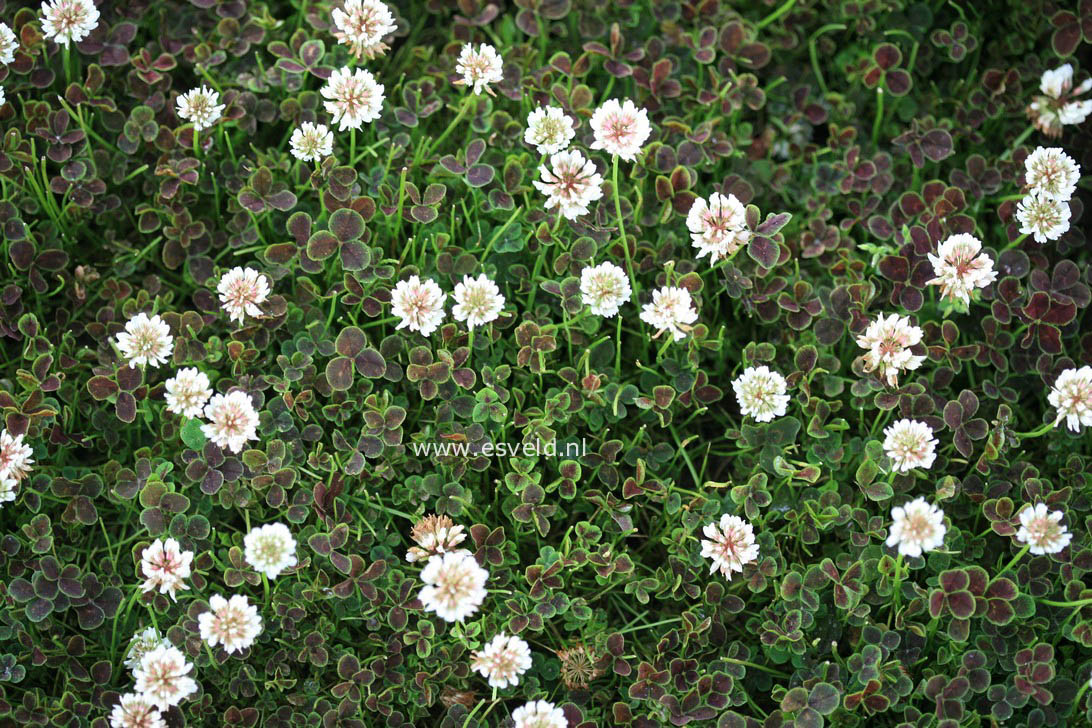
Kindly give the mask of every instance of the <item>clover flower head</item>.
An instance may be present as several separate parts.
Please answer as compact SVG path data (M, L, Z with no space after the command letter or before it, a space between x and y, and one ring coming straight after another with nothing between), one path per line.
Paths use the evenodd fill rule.
M759 554L759 547L756 542L752 524L735 515L723 514L718 522L709 523L702 530L706 538L701 540L701 556L712 560L710 573L720 572L726 579L731 580L733 572L742 572L744 565L757 561Z
M920 497L901 506L893 507L892 512L893 523L886 542L889 547L897 546L899 554L915 557L919 557L925 552L934 550L942 546L946 530L943 511L936 506L929 504L924 498Z

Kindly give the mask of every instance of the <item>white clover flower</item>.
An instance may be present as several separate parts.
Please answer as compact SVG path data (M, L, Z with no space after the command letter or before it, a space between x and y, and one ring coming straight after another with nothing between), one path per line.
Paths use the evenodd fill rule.
M1092 100L1084 100L1080 101L1071 101L1062 106L1058 111L1058 122L1064 125L1078 125L1084 122L1092 112Z
M693 246L698 249L698 259L709 254L711 263L730 257L751 239L751 234L746 225L746 214L744 205L732 193L727 196L714 192L707 201L701 198L695 200L687 215L687 226L691 234Z
M145 654L134 673L136 691L161 710L167 710L198 690L197 682L189 675L193 667L182 652L172 646L161 646Z
M167 362L173 350L173 339L168 326L159 315L149 316L142 312L127 321L124 331L117 334L116 343L119 350L126 359L131 368L148 365L156 367Z
M898 472L908 472L916 467L927 469L931 467L936 457L935 448L938 442L933 436L933 430L925 423L909 419L901 419L884 429L885 439L883 446L887 455L892 461L893 469Z
M1079 432L1083 426L1092 427L1092 366L1083 366L1078 369L1073 368L1064 370L1055 381L1048 397L1048 403L1057 409L1057 416L1054 422L1055 428L1064 419L1069 430Z
M54 40L57 44L64 46L82 41L98 26L100 13L91 0L45 0L41 7L42 18L41 23L42 32L45 38Z
M33 452L32 448L24 442L24 434L12 435L6 428L0 432L0 476L11 478L18 482L28 475L34 462L32 458Z
M325 110L333 116L332 121L339 124L339 130L360 129L365 122L370 122L379 118L384 98L384 86L376 81L374 77L369 71L362 69L355 70L346 67L333 71L320 93L326 100L324 104Z
M318 162L333 154L333 133L324 124L315 124L311 122L303 122L293 132L290 138L291 154L301 161Z
M134 693L126 693L121 696L119 701L113 708L110 715L110 728L166 728L166 724L155 704L142 694Z
M514 723L513 728L568 728L568 722L562 710L552 703L542 700L528 702L513 711L512 716Z
M469 330L497 319L505 303L505 299L496 284L484 274L480 274L476 280L467 275L454 289L453 298L456 303L452 312L455 319L466 322Z
M972 235L963 232L949 237L939 245L936 254L928 254L928 259L932 264L935 278L927 281L927 285L939 285L941 297L969 304L971 292L977 288L984 288L997 279L997 273L993 270L993 260L983 253L981 241Z
M331 33L340 43L349 45L351 54L357 58L372 59L386 51L388 47L382 40L396 30L395 20L388 6L378 0L345 0L343 9L335 8L331 15L336 30Z
M1061 522L1064 514L1060 511L1049 512L1045 503L1037 503L1022 510L1019 515L1021 526L1016 535L1017 541L1029 545L1030 553L1040 555L1058 553L1066 548L1072 540L1072 535Z
M487 679L489 686L497 688L515 687L518 683L521 675L531 668L532 662L531 652L528 643L519 637L506 635L503 631L495 636L478 651L472 652L471 668Z
M457 60L455 71L463 77L454 83L473 87L473 93L479 95L483 90L491 95L495 95L489 85L503 80L503 62L495 47L482 43L477 50L472 44L464 45Z
M212 89L202 86L179 96L176 101L177 113L179 117L192 123L195 130L199 131L210 128L215 122L221 118L225 106L219 103L219 93Z
M526 143L535 147L540 154L553 154L565 150L575 136L576 132L574 121L564 113L563 109L551 106L535 108L528 116L524 139Z
M139 665L141 660L145 654L160 647L170 647L171 643L161 636L155 626L149 626L144 630L134 634L130 641L123 664L131 670L135 670Z
M297 565L296 548L297 544L288 527L282 523L276 522L251 529L244 539L244 557L247 563L257 571L263 573L270 579L277 578L283 571Z
M0 474L0 509L6 503L14 501L18 495L19 485L19 481L6 474Z
M1052 198L1042 193L1033 191L1017 203L1016 218L1021 223L1020 232L1024 234L1032 234L1035 241L1041 244L1056 240L1069 230L1071 211L1068 202Z
M406 555L407 562L413 563L418 561L425 560L434 555L452 551L467 538L463 525L456 525L447 515L429 515L415 523L411 531L411 536L417 545L410 548Z
M1072 197L1080 177L1080 166L1060 148L1056 147L1047 148L1039 147L1025 159L1025 180L1032 190L1056 200L1067 201Z
M1 86L0 89L0 107L3 107L6 103L6 95L3 88Z
M590 125L594 133L594 140L590 148L605 151L626 161L633 161L650 135L651 129L646 110L638 107L628 98L622 105L617 99L610 99L596 109L590 121Z
M629 281L624 270L611 262L605 262L598 265L582 269L581 274L580 289L583 303L588 306L592 314L610 318L617 314L621 306L630 300L632 293Z
M460 622L476 612L486 597L485 584L489 573L479 565L471 553L465 550L458 550L430 557L421 573L421 579L425 584L418 596L426 611L434 612L447 622Z
M943 522L944 514L941 509L926 502L924 498L920 497L912 501L892 509L893 524L886 542L889 547L897 545L899 554L917 557L928 551L934 550L942 546L946 528Z
M19 43L15 35L9 26L4 23L0 23L0 63L9 64L14 61L14 52L19 48ZM3 101L0 101L1 106Z
M706 538L701 540L701 556L712 559L711 574L719 571L726 579L731 580L733 572L742 573L744 565L756 561L759 555L759 548L756 542L752 525L740 517L729 514L723 514L718 522L709 523L702 529Z
M222 449L227 449L234 453L241 452L247 441L259 439L256 430L260 420L249 395L245 391L237 390L226 394L215 394L206 406L204 412L205 417L209 422L201 425L202 432L209 440Z
M865 332L857 338L858 346L868 350L864 356L864 369L868 372L876 371L880 375L884 377L890 386L897 386L899 371L917 369L926 357L922 355L914 355L910 348L921 342L923 333L921 329L911 324L909 317L892 314L885 318L881 313L876 320L870 323Z
M645 304L640 315L641 320L657 329L657 336L668 330L676 341L683 339L692 328L691 324L697 320L698 314L693 305L691 296L688 290L684 288L665 286L653 292L653 300Z
M392 314L401 319L396 329L408 327L410 331L417 331L427 337L437 329L444 319L444 306L446 295L435 281L429 279L421 280L416 274L407 279L397 282L391 294Z
M602 187L603 179L596 169L594 162L586 158L576 149L554 153L550 158L550 167L543 165L539 167L541 181L533 180L534 186L548 198L543 206L547 209L557 206L564 218L572 220L588 212L588 205L603 197Z
M217 289L223 310L229 315L229 320L236 320L242 323L246 315L260 318L263 314L259 306L267 300L270 292L270 285L268 279L256 270L237 266L225 273L218 282Z
M1035 96L1027 109L1027 114L1033 121L1036 128L1049 137L1061 136L1063 125L1082 123L1092 112L1092 100L1081 101L1075 98L1092 88L1092 79L1087 79L1074 90L1072 86L1073 78L1073 66L1067 63L1057 68L1044 71L1041 78L1040 87L1041 95Z
M194 556L194 552L182 550L178 541L170 537L164 542L158 538L142 551L141 560L141 570L146 579L142 586L142 591L146 592L158 589L160 593L167 594L173 601L177 600L176 591L181 590L188 590L189 586L183 582L191 576L191 566Z
M214 594L209 600L210 611L198 615L198 624L201 637L211 648L221 644L226 653L240 652L252 646L262 630L262 621L255 606L250 604L245 595L233 595L228 600L219 594Z
M1060 98L1067 93L1072 86L1072 82L1074 69L1071 64L1067 63L1055 69L1049 69L1043 72L1040 81L1040 91L1045 95L1055 99Z
M196 368L190 367L179 370L174 377L168 379L165 383L165 399L168 411L189 418L196 418L201 416L206 404L213 393L208 376Z
M768 422L785 414L790 398L787 394L787 382L781 374L763 365L756 367L749 367L731 383L743 416L751 415L757 422Z

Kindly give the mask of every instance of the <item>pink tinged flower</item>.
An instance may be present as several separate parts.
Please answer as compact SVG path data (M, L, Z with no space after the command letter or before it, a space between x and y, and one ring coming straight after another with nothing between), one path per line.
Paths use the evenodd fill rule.
M1072 540L1072 535L1061 522L1064 514L1060 511L1049 512L1045 503L1038 503L1023 510L1019 513L1020 527L1016 535L1018 541L1028 545L1032 554L1041 555L1058 553L1066 548Z
M112 710L110 716L110 728L166 728L166 724L154 702L142 694L134 693L128 693L122 695L119 701Z
M513 711L512 716L514 723L513 728L568 728L568 722L562 710L552 703L542 700L529 702Z
M455 319L466 323L469 330L497 319L506 301L496 284L484 274L480 274L477 280L465 275L462 282L456 285L453 294L455 305L452 312Z
M42 18L41 25L43 35L60 45L67 46L71 43L78 43L88 36L98 25L100 13L91 0L46 0L41 7Z
M489 686L501 689L517 685L521 675L531 668L532 662L530 648L527 642L517 636L509 636L501 632L483 646L481 650L472 652L471 668L487 679Z
M787 394L787 382L783 376L764 365L757 367L748 367L732 384L741 412L745 416L752 416L758 422L768 422L786 413L790 398Z
M176 602L176 591L190 589L183 581L191 576L191 566L194 555L192 551L183 551L176 539L170 538L164 541L157 539L144 549L141 556L141 570L146 579L141 590L145 592L157 589L161 593L166 594Z
M935 448L938 442L933 436L933 430L925 423L909 419L901 419L884 429L885 439L883 446L887 455L891 459L893 468L896 472L908 472L916 467L927 469L932 465L935 459Z
M932 264L935 277L927 282L928 285L939 285L942 298L961 301L969 305L971 293L977 288L983 288L996 281L997 275L993 268L993 260L983 253L981 241L969 234L961 233L949 237L939 246L936 254L928 254L928 258Z
M1027 185L1034 191L1056 200L1067 201L1072 197L1080 177L1080 166L1060 148L1054 147L1050 148L1038 147L1025 160L1025 177Z
M683 288L665 286L653 292L653 300L645 304L640 315L641 320L657 329L656 337L666 331L671 333L675 342L683 339L692 329L691 325L697 320L698 314L693 305L691 296L688 290Z
M552 107L540 107L533 110L528 117L524 138L526 143L535 147L540 154L554 154L566 149L576 134L575 124L571 118L567 116L561 108Z
M707 201L699 198L694 201L687 215L687 227L691 233L692 245L699 250L697 257L710 256L710 262L714 263L733 255L751 239L751 233L746 224L746 213L743 205L733 194L727 196L714 192Z
M1068 429L1077 433L1085 426L1092 427L1092 366L1083 366L1078 369L1074 368L1064 370L1057 378L1048 396L1048 403L1057 409L1057 415L1054 423L1055 427L1064 420Z
M331 33L341 43L349 45L351 54L357 58L371 59L385 52L388 47L382 40L396 30L394 18L388 6L378 0L345 0L344 8L335 8L331 14L335 29Z
M9 64L14 61L14 53L19 47L19 43L15 35L9 26L4 23L0 23L0 63Z
M325 100L324 104L326 111L332 115L332 121L339 124L339 130L358 129L366 122L370 122L379 118L384 97L384 86L378 83L369 71L362 69L355 70L346 67L334 71L320 91Z
M496 49L488 44L481 44L477 49L471 44L465 44L462 49L456 64L456 72L462 76L454 83L472 87L474 95L480 94L483 90L491 95L495 95L489 85L503 80L503 65L502 60Z
M0 432L0 477L6 477L19 481L28 475L34 462L32 458L33 451L31 447L24 443L24 434L12 435L6 428Z
M431 556L456 550L457 546L465 540L466 536L463 525L456 525L447 515L429 515L416 523L411 531L411 536L417 545L410 548L406 555L406 560L411 563L426 560Z
M942 547L946 530L943 511L920 497L902 506L893 507L892 512L893 523L886 542L889 547L897 546L900 554L919 558L923 553Z
M718 522L707 524L702 531L707 538L701 540L701 556L712 560L710 573L720 572L726 579L731 580L733 572L742 573L744 565L756 561L759 555L759 548L756 543L752 525L740 517L729 514L723 514Z
M216 593L209 600L210 611L198 615L198 624L201 637L211 648L221 644L228 654L249 648L262 631L262 621L255 606L250 604L245 595L234 595L227 599Z
M876 371L891 386L898 386L898 376L901 371L918 369L926 356L913 354L911 347L920 344L923 333L921 329L911 324L909 318L893 314L886 318L881 314L875 321L871 322L865 332L857 338L858 345L868 351L864 355L864 368L866 372Z
M284 571L297 565L296 549L297 544L288 527L281 523L273 523L253 528L244 538L244 557L247 563L257 571L265 574L267 578L274 579Z
M206 406L204 412L205 417L209 422L201 426L201 430L209 440L222 449L227 449L234 453L240 452L248 440L259 440L256 430L259 421L259 416L252 403L250 396L245 391L238 390L225 394L215 394Z
M221 118L225 106L219 103L219 94L214 90L202 86L179 96L176 101L177 114L182 119L191 122L195 130L200 131L211 127L215 122Z
M333 154L333 134L325 125L308 122L303 122L293 132L290 138L291 152L293 156L302 161L318 162Z
M396 329L407 328L411 331L417 331L426 337L435 331L444 319L444 303L447 296L432 279L421 280L418 276L414 275L409 278L398 282L391 294L392 314L401 319Z
M553 154L550 158L550 168L543 164L539 169L541 181L533 181L534 186L547 197L544 207L548 209L556 206L564 217L571 220L588 213L588 205L603 197L602 186L603 180L596 170L595 164L586 158L576 149Z
M594 111L590 124L595 138L590 148L603 150L612 155L616 155L626 161L633 161L650 135L651 129L646 110L635 106L632 101L627 99L623 104L615 99L610 99Z
M1056 240L1069 230L1071 211L1068 202L1056 199L1040 192L1033 191L1017 203L1016 216L1021 225L1019 229L1022 234L1031 234L1036 242L1043 244L1049 241Z
M131 368L148 365L155 367L167 362L173 350L173 339L168 326L159 315L149 316L142 312L130 319L125 325L125 330L116 335L116 343L120 352L127 360Z
M1092 100L1080 100L1076 98L1092 88L1092 79L1087 79L1073 89L1073 66L1067 63L1057 68L1045 71L1042 75L1040 85L1041 95L1035 96L1027 109L1027 114L1032 120L1037 129L1049 137L1061 136L1063 126L1082 123L1092 111Z
M235 267L223 275L217 285L217 290L223 309L228 315L230 320L236 320L242 323L245 316L260 317L264 315L259 306L267 300L270 292L270 286L267 277L252 268Z
M478 611L486 596L485 584L489 573L480 566L469 551L459 550L430 557L420 576L425 585L417 595L426 611L434 612L447 622L460 622Z
M135 691L161 710L167 710L198 690L198 685L190 675L193 666L178 649L172 646L162 646L145 654L134 673Z
M630 283L623 269L609 261L596 266L584 268L581 272L580 286L582 301L594 315L610 318L617 314L621 306L630 300L632 293Z
M168 411L189 418L195 418L200 417L206 404L213 393L208 376L197 369L192 367L180 369L175 376L165 381L165 399Z

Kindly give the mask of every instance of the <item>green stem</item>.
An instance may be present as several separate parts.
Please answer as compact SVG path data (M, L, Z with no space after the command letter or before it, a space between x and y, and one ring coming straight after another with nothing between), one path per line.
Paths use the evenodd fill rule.
M633 270L633 265L626 235L620 202L620 195L618 179L618 172L619 164L617 155L613 155L613 163L612 180L616 215L618 222L620 236L623 247L627 268L627 272L630 282L633 295L635 299L639 290Z
M1006 246L1002 251L1003 252L1017 247L1026 239L1028 235L1027 233L1022 233L1019 237L1015 239Z
M1024 433L1017 433L1016 436L1022 439L1031 439L1036 438L1054 429L1056 423L1050 422L1045 423L1035 430Z
M428 146L428 150L425 155L427 157L431 155L432 151L442 143L453 130L469 109L473 96L468 94L465 98L456 117L452 120L442 134L437 138Z
M882 87L877 87L877 103L872 131L872 145L875 149L877 145L884 112L884 92Z
M901 585L903 578L902 572L904 561L904 555L900 552L896 558L894 585L893 593L894 597L895 611L898 610L901 599Z
M783 4L756 24L756 30L760 30L774 22L792 9L797 0L787 0Z
M1030 550L1030 544L1023 547L1006 566L999 571L994 577L990 579L987 586L991 585L1006 572L1015 566L1018 561Z
M1092 598L1066 602L1059 602L1050 600L1040 599L1039 603L1057 607L1081 607L1092 604Z
M839 23L830 23L819 28L811 35L808 42L810 59L814 75L815 75L821 91L824 96L829 92L819 65L816 42L819 37L825 33L834 30L845 30L847 26Z
M1033 125L1029 125L1016 139L1008 150L1005 151L1000 158L1002 160L1008 159L1012 154L1037 128Z

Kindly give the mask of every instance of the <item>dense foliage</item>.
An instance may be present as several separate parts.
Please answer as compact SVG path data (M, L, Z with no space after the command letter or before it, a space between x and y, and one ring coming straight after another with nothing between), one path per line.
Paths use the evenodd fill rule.
M1058 147L1084 170L1092 169L1092 126L1043 109L1068 98L1079 111L1092 36L1092 0L1057 1L389 0L397 28L376 48L341 43L333 14L343 0L100 0L93 31L65 45L38 3L0 1L0 20L13 30L12 60L0 66L0 225L0 409L6 434L34 450L27 472L1 468L0 587L0 725L108 726L120 696L140 688L131 640L151 627L192 664L193 693L161 706L167 726L504 726L526 702L548 700L571 727L1078 726L1092 722L1092 420L1055 418L1081 403L1047 399L1092 359L1092 259L1082 220L1088 175L1068 197L1038 199L1026 162L1036 147ZM532 111L553 106L576 125L571 147L590 162L582 199L546 208L539 167L558 163L524 138ZM464 528L464 578L488 572L483 601L454 618L421 593L442 566L428 514ZM982 242L981 274L963 300L935 282L937 246L960 233ZM632 160L602 141L593 114L609 100L631 101L652 126ZM260 635L230 651L208 639L210 617L237 594L260 615ZM526 641L531 667L500 688L473 666L500 632ZM693 209L717 192L739 206L728 250L695 240ZM609 261L633 295L612 313L590 306L583 271ZM395 285L413 276L436 283L420 296L448 296L432 325L409 327ZM147 588L149 548L193 554L177 589ZM898 366L866 347L878 317L896 315L911 335ZM376 111L331 111L329 91L346 67L344 83L384 93ZM884 437L903 418L924 424L936 443L899 461ZM167 350L138 360L124 330L140 313L162 324ZM1027 519L1039 503L1061 518L1064 548L1031 549ZM1032 203L1060 207L1070 224L1040 242L1017 212ZM482 55L478 88L459 62L466 43L495 47L502 74ZM723 528L749 547L733 564L709 559ZM182 376L209 390L184 416L172 398ZM222 306L225 283L254 287L257 305ZM256 566L254 538L297 546ZM306 162L293 135L304 123L330 127L315 132ZM908 537L915 514L930 521L936 541ZM766 385L789 395L775 404L746 398Z

